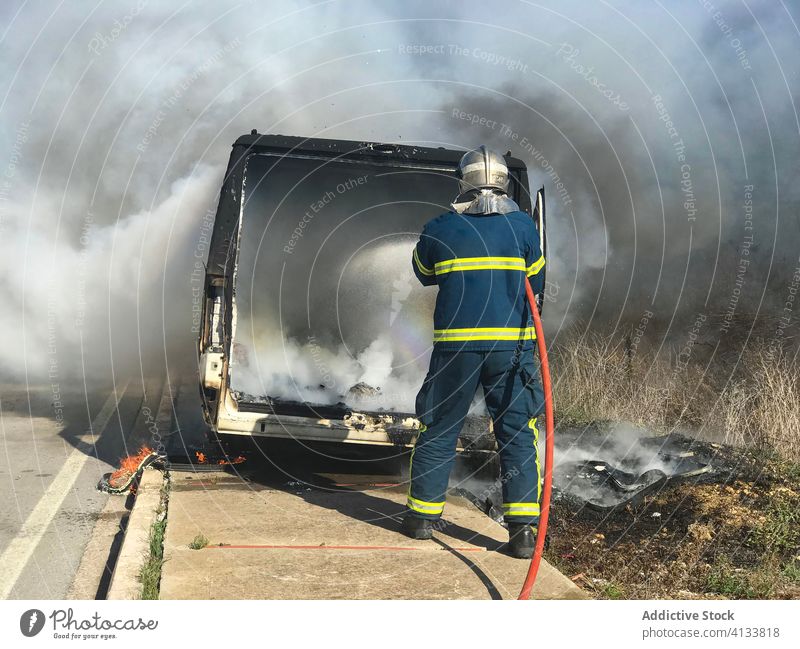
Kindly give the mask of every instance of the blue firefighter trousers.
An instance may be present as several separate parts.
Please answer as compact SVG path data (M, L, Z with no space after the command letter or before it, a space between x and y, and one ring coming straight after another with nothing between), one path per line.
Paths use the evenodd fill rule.
M439 351L434 347L429 370L416 399L416 414L421 423L420 432L411 455L410 482L407 504L410 515L436 520L442 515L449 476L455 460L458 437L478 386L482 386L487 408L492 421L500 458L504 518L506 522L534 524L538 522L541 492L541 470L537 449L538 435L537 418L543 410L543 396L532 351Z

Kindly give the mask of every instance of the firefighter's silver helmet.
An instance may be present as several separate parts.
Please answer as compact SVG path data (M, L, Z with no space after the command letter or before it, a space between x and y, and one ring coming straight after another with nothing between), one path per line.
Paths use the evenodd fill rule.
M495 189L507 193L509 182L508 169L503 156L482 144L476 149L467 152L460 160L456 174L459 180L459 193L463 194L471 190L480 189Z

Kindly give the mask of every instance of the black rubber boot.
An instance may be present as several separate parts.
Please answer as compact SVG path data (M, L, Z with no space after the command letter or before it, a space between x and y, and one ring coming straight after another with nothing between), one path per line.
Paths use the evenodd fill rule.
M530 559L534 552L536 541L536 528L528 524L508 523L509 536L508 550L512 557L523 559Z
M402 532L413 539L422 540L431 539L433 534L433 525L434 521L407 514L404 518L402 524Z

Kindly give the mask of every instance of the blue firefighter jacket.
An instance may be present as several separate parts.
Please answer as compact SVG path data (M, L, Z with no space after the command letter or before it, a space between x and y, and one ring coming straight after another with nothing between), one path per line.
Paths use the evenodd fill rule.
M524 278L529 277L534 293L542 291L544 258L541 251L538 233L531 217L522 211L515 211L504 214L462 214L451 211L438 216L425 225L412 255L412 266L419 281L425 286L437 284L439 288L434 315L434 345L439 350L500 351L531 347L535 336L531 314L526 300Z

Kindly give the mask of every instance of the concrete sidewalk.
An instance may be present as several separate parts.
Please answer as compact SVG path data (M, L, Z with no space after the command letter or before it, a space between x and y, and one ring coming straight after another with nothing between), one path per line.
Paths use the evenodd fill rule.
M464 499L449 497L442 530L430 541L413 541L398 532L405 499L402 487L375 488L341 487L331 491L308 488L302 484L282 490L251 483L226 473L172 474L160 596L164 599L459 599L516 598L529 564L498 552L508 533ZM586 599L586 594L562 574L543 561L533 595L540 599ZM191 550L188 546L200 533L210 540L207 548Z

